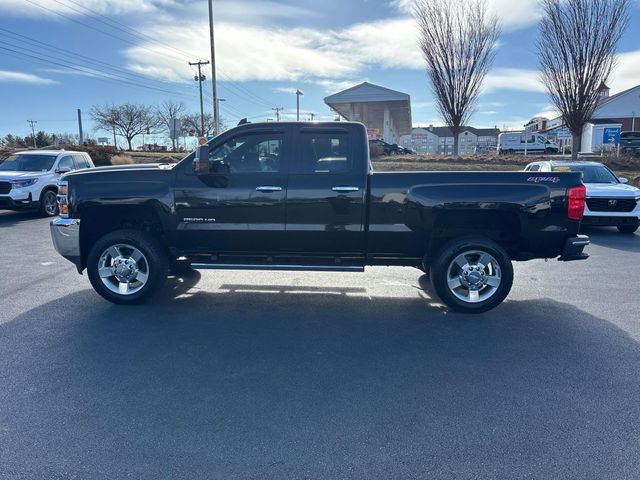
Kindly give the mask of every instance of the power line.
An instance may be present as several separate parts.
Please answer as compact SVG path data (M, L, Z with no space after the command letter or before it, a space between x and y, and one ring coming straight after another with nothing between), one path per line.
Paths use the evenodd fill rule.
M22 41L38 48L43 48L52 51L57 51L66 53L82 59L87 63L93 64L103 68L117 72L130 77L136 77L145 81L150 81L170 85L175 85L178 83L157 79L152 79L148 76L133 72L109 63L86 56L75 51L52 45L46 43L30 37L12 31L4 28L0 27L0 31L1 31L18 38L8 40L17 41ZM23 48L15 45L11 45L15 48Z
M42 63L46 63L77 71L85 74L92 73L89 69L83 69L79 67L62 63L27 53L21 52L10 48L4 47L0 45L0 50L13 53L16 58L24 59L25 56L36 60ZM110 81L145 89L152 90L171 95L186 95L186 94L174 92L155 87L149 85L145 85L122 79L111 76L104 76L96 75L96 79L108 82ZM7 43L1 41L0 43Z
M69 20L90 29L132 45L137 48L153 53L157 53L149 48L139 45L132 41L113 34L95 27L70 16L57 11L42 5L32 0L24 0L39 8ZM271 105L267 100L252 92L242 85L234 81L220 69L217 73L228 83L239 91L242 91L247 96L253 99L252 101L261 103L265 106ZM152 38L145 34L136 34L137 37L143 36L153 43L168 47L175 51L184 52L163 42ZM85 17L95 17L95 15L90 16L62 3L58 0L53 0L57 3L73 10ZM190 54L189 57L178 57L175 55L171 55L174 59L184 60L192 57L196 55ZM74 0L67 0L72 2L78 5ZM114 20L113 22L122 25ZM102 21L103 24L107 22Z

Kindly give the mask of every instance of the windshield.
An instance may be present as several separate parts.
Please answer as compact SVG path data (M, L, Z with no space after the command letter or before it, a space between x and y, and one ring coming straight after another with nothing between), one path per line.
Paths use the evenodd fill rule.
M619 183L618 179L615 176L609 169L603 166L591 165L579 165L573 166L558 166L554 168L554 171L562 171L583 172L583 183L600 184L615 184Z
M56 159L57 155L20 154L13 158L9 158L0 164L0 171L40 172L49 171L53 166Z

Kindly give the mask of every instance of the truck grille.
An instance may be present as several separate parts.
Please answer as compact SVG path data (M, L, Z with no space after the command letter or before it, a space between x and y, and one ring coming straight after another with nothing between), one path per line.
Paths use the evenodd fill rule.
M636 208L637 202L635 199L594 198L587 198L587 205L590 211L596 212L631 212Z
M8 194L10 191L12 186L10 182L0 182L0 194Z

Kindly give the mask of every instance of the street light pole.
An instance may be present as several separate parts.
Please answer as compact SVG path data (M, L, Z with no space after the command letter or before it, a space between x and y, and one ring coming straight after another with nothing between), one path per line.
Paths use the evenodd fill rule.
M219 107L219 103L217 93L217 80L216 71L215 48L214 23L213 6L213 0L208 0L209 14L210 38L211 60L212 82L213 107L214 111L214 126L215 130L214 134L218 134L220 120Z
M219 113L220 109L220 102L224 102L227 100L223 98L217 98L216 101L217 110ZM216 125L216 131L215 133L216 135L220 133L219 130L221 130L221 127L219 123L220 122L220 118L218 118Z
M301 120L300 119L300 96L305 94L298 89L296 90L297 110L297 121Z

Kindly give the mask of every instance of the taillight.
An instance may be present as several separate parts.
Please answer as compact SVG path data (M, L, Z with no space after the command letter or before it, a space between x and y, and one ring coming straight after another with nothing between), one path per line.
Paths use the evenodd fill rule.
M59 210L59 216L63 218L69 218L68 193L68 182L62 180L58 182L58 193L57 197Z
M582 185L578 187L574 187L569 189L568 209L568 218L572 220L579 221L583 219L585 207L586 199L586 187Z

